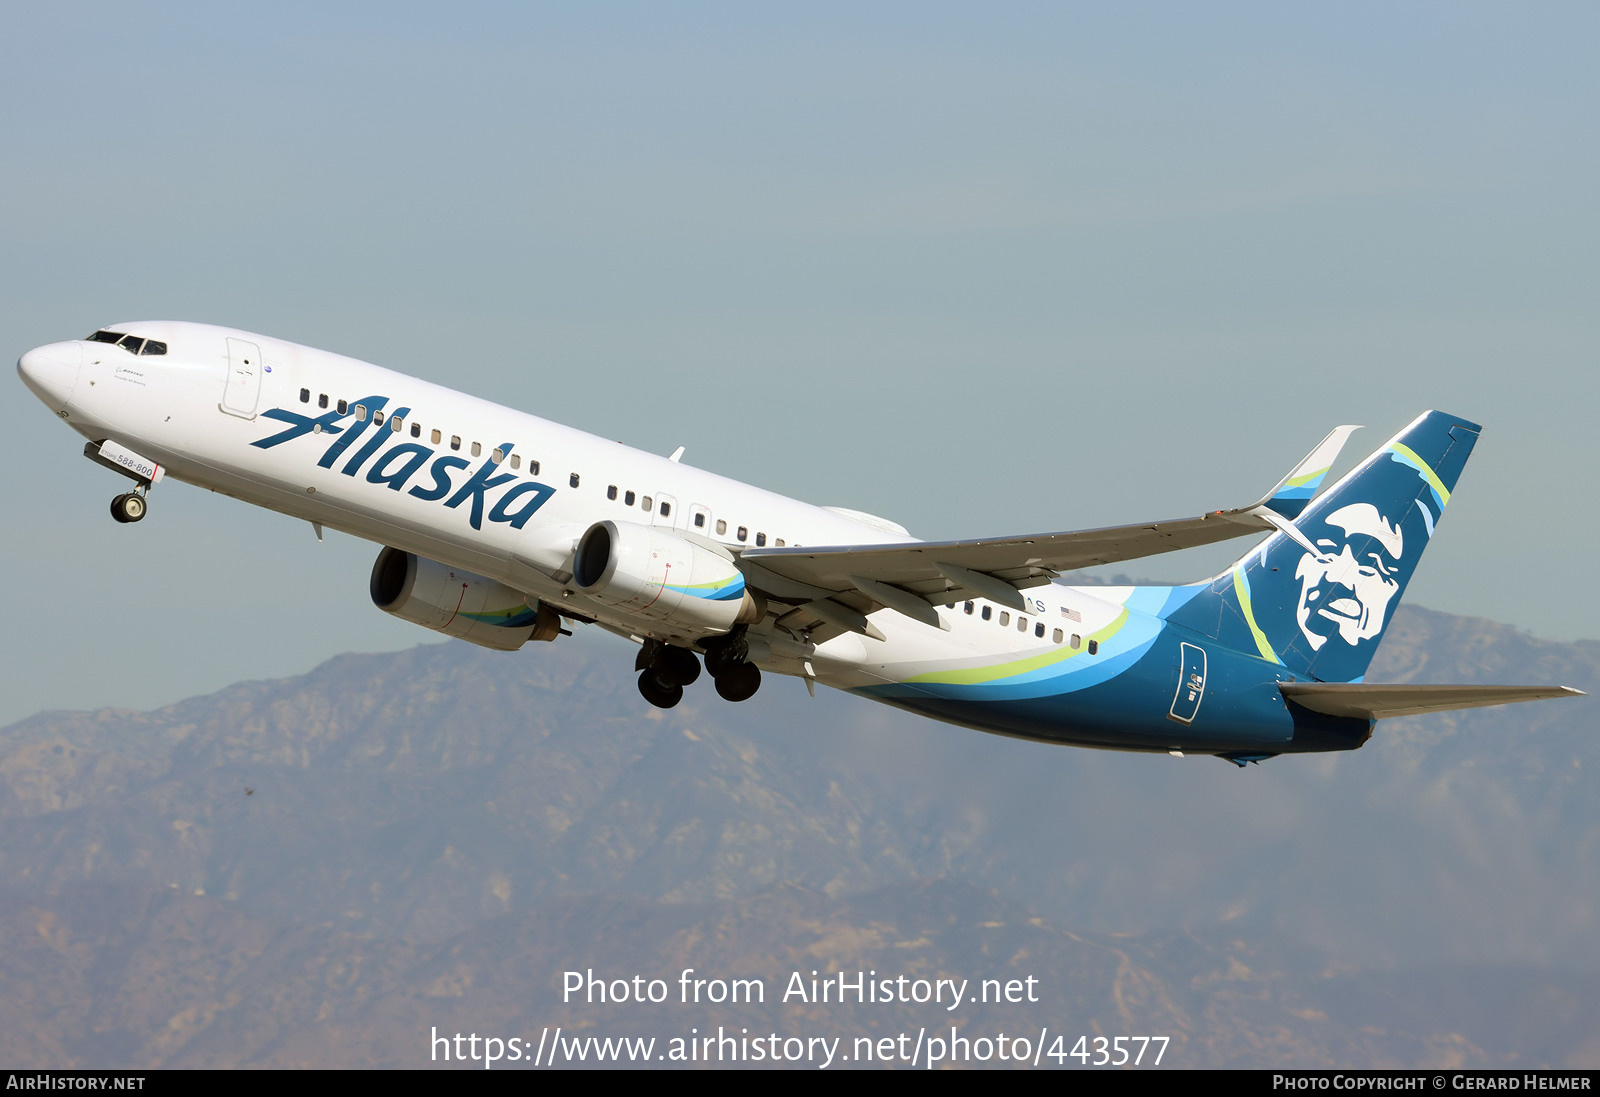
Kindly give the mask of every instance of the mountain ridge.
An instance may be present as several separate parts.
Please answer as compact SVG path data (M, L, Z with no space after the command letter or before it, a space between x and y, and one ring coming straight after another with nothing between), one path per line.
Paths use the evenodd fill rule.
M772 970L804 953L822 968L917 958L929 970L976 974L994 923L1031 926L1012 945L1061 977L1054 1001L1006 1017L1012 1026L1071 1016L1120 1029L1143 1019L1184 1037L1185 1065L1511 1064L1596 1062L1600 816L1586 779L1595 769L1593 726L1582 699L1385 721L1362 751L1277 759L1241 772L1210 759L1094 753L985 736L778 678L737 707L698 687L673 711L650 710L632 691L628 647L578 640L509 656L456 643L337 658L298 678L250 682L146 712L41 713L0 730L0 906L14 913L5 970L19 1063L31 1046L59 1065L423 1064L413 1032L457 956L476 955L450 1015L465 1024L510 1026L580 952L597 967ZM1373 667L1374 681L1547 681L1594 688L1600 643L1551 643L1495 624L1402 606ZM846 1035L932 1021L912 1007L884 1020L822 1012L810 1019ZM544 998L541 1015L619 1032L657 1030L659 1018L554 1013ZM1519 1013L1463 1011L1463 986L1519 1003ZM1117 952L1135 984L1113 987L1088 958ZM137 994L116 979L130 970L153 984ZM1380 1037L1356 1021L1387 1010ZM710 1025L757 1014L695 1014ZM1515 1017L1543 1017L1542 1037ZM802 1014L759 1014L770 1027Z

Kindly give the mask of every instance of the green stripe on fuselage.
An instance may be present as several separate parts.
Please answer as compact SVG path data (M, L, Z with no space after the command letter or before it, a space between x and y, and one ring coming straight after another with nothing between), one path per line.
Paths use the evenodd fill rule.
M1084 653L1087 645L1081 649L1063 648L1052 648L1034 656L992 665L927 673L906 679L904 684L975 685L1018 676L1064 661ZM1125 607L1109 625L1085 638L1099 644L1118 633L1128 618L1128 611Z

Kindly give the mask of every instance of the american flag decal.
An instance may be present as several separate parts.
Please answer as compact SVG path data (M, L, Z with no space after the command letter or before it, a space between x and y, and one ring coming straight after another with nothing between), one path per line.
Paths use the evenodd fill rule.
M1061 615L1065 618L1075 622L1081 622L1081 612L1064 607L1061 607Z

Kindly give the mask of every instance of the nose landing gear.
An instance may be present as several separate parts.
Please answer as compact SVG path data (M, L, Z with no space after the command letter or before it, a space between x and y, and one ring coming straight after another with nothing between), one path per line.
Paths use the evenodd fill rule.
M115 496L110 505L110 512L114 520L122 524L138 522L144 518L148 510L148 491L162 479L164 470L161 465L136 453L117 442L107 440L99 442L90 441L84 446L84 456L134 481L134 490Z
M148 510L145 490L142 486L134 491L121 494L112 499L110 506L111 515L118 523L134 523L143 519Z

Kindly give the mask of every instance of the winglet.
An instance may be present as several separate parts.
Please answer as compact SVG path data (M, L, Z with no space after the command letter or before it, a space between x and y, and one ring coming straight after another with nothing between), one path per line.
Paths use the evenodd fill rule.
M1361 427L1357 425L1342 425L1335 428L1269 493L1246 511L1267 509L1290 521L1295 520L1315 496L1350 435Z

